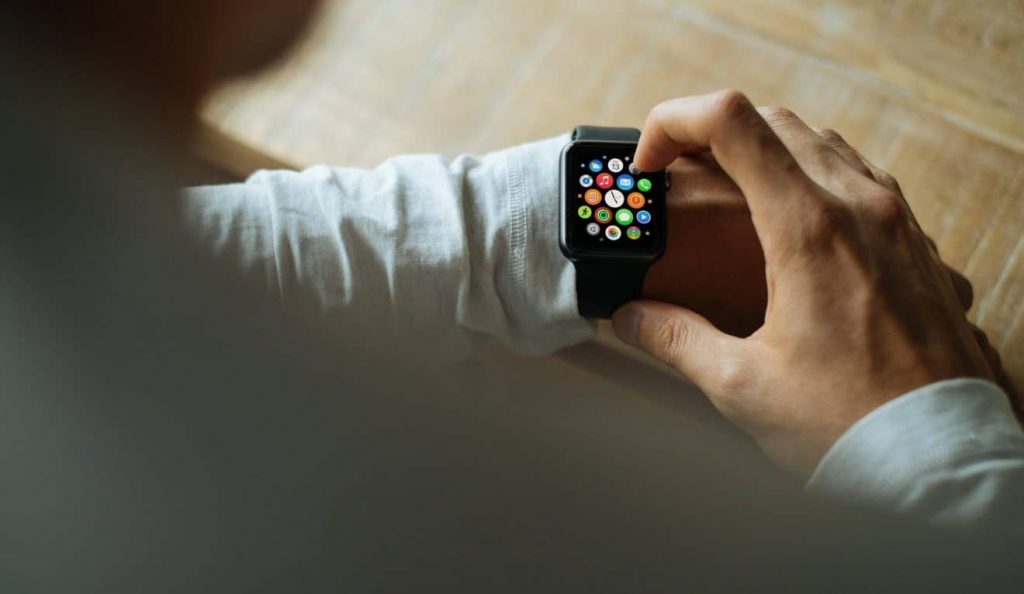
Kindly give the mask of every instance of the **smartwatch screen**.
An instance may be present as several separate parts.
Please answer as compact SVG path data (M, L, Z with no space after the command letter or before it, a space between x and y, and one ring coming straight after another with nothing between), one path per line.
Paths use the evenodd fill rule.
M665 171L650 173L638 171L631 163L637 145L628 143L576 142L567 149L564 162L565 180L563 214L566 247L578 255L592 255L657 256L661 253L666 226L665 215Z

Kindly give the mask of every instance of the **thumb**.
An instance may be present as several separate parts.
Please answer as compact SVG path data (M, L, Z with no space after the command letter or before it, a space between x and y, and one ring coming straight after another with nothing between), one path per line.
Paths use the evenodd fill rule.
M634 301L624 306L614 314L612 321L614 330L620 338L678 369L704 390L721 383L721 376L730 361L735 360L734 352L741 341L720 331L704 318L691 310L665 303L653 301Z

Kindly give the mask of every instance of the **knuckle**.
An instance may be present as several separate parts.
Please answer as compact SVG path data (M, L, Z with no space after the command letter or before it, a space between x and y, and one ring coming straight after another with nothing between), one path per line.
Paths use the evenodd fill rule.
M663 101L657 104L651 109L649 117L655 120L662 120L668 117L673 109L675 102L674 100L666 100L668 101Z
M659 325L655 332L655 342L667 361L674 361L678 355L686 350L691 340L691 333L687 331L687 327L682 323L674 319L670 319Z
M825 143L832 147L843 147L848 145L845 140L839 133L832 129L827 128L819 131L819 135Z
M965 277L959 276L957 283L958 292L965 307L969 308L973 305L974 299L974 289L971 283Z
M733 89L727 89L717 93L714 99L716 111L723 120L743 120L749 117L755 110L748 98L740 91Z
M961 274L959 277L961 280L962 286L965 294L973 300L974 294L974 288L972 282L966 277Z
M985 350L986 353L993 371L1000 372L1002 371L1002 357L997 349L989 343Z
M878 183L886 188L890 191L896 194L902 195L902 191L896 178L887 172L879 170L877 171L875 176Z
M804 242L810 247L820 246L829 242L836 236L843 233L848 227L850 222L850 214L843 205L832 202L818 202L815 206L808 208L804 214L803 233Z
M972 329L975 339L989 363L993 368L994 372L1000 370L1002 362L1000 353L991 343L986 333L978 327L972 327Z
M947 266L950 275L954 282L956 283L965 290L973 291L973 286L969 279L957 270L949 266Z
M738 358L732 357L728 357L720 361L716 373L715 381L717 393L725 395L734 395L742 393L750 378L750 366Z
M765 120L774 127L794 122L799 118L790 110L786 108L778 106L768 106L759 110Z
M890 191L882 191L867 197L865 205L871 220L881 227L887 229L897 229L905 225L908 220L907 212L902 200L894 193Z
M838 132L833 129L829 128L819 129L819 134L822 138L830 141L839 142L844 142L843 138Z

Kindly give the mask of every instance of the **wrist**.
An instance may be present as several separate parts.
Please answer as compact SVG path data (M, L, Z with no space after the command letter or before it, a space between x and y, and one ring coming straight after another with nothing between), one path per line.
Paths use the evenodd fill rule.
M646 270L663 254L667 223L665 199L668 179L664 171L646 172L638 170L632 162L640 135L637 129L581 126L574 131L571 141L564 147L560 157L560 214L559 243L562 254L575 265L579 314L589 318L608 318L623 305L641 297Z
M644 284L643 297L686 307L702 315L726 333L746 337L762 325L767 301L764 257L745 204L736 201L734 196L706 192L684 181L675 187L668 197L668 221L670 229L664 256L650 268Z

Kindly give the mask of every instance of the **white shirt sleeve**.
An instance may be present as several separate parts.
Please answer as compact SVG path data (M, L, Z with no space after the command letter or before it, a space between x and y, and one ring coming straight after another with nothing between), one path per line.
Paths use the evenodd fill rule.
M558 248L559 151L569 139L561 137L494 153L483 157L462 156L447 164L440 156L409 156L392 159L373 170L320 166L301 172L260 171L241 184L195 188L185 192L186 225L213 251L238 265L242 272L262 278L285 302L297 294L311 295L324 312L345 320L378 319L426 341L445 359L467 357L482 339L495 338L519 353L543 354L587 339L594 328L577 314L574 269Z
M936 383L915 390L883 405L860 420L839 439L821 461L805 488L810 491L893 510L940 525L976 528L1024 536L1024 435L1013 414L1006 395L996 384L977 379L961 378Z

